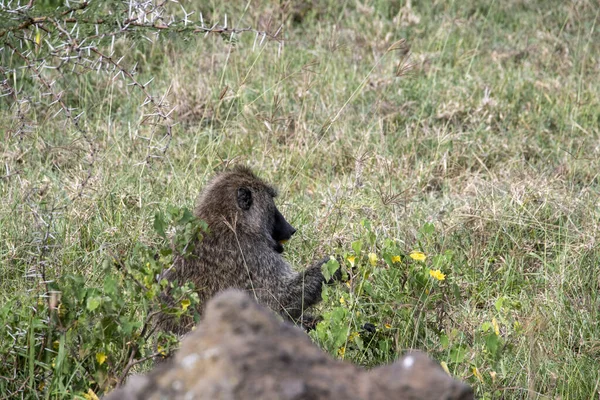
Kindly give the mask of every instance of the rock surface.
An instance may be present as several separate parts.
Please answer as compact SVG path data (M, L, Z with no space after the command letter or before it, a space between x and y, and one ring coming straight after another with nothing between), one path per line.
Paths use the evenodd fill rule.
M393 364L376 368L370 371L331 358L312 343L303 331L291 325L279 321L271 312L255 303L249 296L239 291L229 290L209 301L203 322L183 342L180 351L170 360L160 365L145 376L132 376L125 386L110 393L105 399L173 399L248 400L263 399L267 400L382 399L428 399L465 400L474 398L470 387L449 377L436 363L420 352L409 353Z

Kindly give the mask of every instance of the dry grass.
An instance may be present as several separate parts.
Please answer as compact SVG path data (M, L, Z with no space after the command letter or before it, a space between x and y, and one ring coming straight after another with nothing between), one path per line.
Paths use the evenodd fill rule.
M394 343L395 350L385 353L357 351L345 357L370 366L396 357L395 348L418 347L449 363L454 373L473 384L481 398L595 398L600 394L597 360L600 355L599 274L600 109L598 12L592 1L545 4L516 0L503 2L435 2L421 5L409 2L309 2L302 6L264 2L247 7L216 3L197 7L217 22L226 14L236 24L274 31L283 23L284 44L266 41L256 46L252 35L240 35L233 43L216 36L159 41L130 53L128 62L140 62L141 76L156 78L149 89L177 107L172 141L163 156L163 136L140 124L140 94L123 82L82 77L77 85L81 106L89 110L85 122L98 148L98 157L81 197L76 195L87 172L88 147L62 122L47 117L41 109L31 114L36 126L30 134L17 138L4 128L0 151L8 176L0 177L0 263L2 304L10 304L16 292L24 302L27 291L39 284L27 274L36 268L36 244L51 218L53 237L47 260L51 275L77 270L94 280L106 248L127 249L137 242L152 243L152 215L168 205L192 205L197 192L214 171L235 162L250 165L281 188L281 210L300 231L289 247L288 259L302 265L318 253L349 254L353 241L367 238L360 221L369 220L375 240L368 251L380 252L388 238L406 252L418 247L432 257L451 250L454 255L445 272L459 290L460 301L451 300L451 286L437 305L444 308L439 331L426 324L411 332L399 313L387 322L371 317L374 324L394 323L398 334L379 338ZM492 357L481 338L482 324L500 320L501 351ZM380 296L382 310L398 304L393 287ZM348 290L340 287L323 306L324 313L339 306L335 301ZM464 346L467 355L459 362L451 363L452 345ZM1 110L1 126L12 127L11 111ZM422 228L429 221L436 233L423 240ZM446 348L439 343L444 334L451 343ZM124 50L137 43L123 43Z

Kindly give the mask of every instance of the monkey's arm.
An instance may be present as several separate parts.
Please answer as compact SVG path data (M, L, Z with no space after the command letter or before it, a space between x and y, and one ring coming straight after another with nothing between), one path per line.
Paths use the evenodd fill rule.
M292 319L297 319L302 315L304 310L319 302L321 298L322 284L326 281L321 271L321 266L329 260L328 256L309 267L304 271L293 276L287 283L281 292L280 302L283 315Z

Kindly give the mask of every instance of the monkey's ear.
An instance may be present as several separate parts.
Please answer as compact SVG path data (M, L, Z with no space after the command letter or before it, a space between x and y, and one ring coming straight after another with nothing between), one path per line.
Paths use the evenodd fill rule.
M253 202L252 193L248 188L244 187L240 187L237 191L237 200L239 207L243 210L249 210Z

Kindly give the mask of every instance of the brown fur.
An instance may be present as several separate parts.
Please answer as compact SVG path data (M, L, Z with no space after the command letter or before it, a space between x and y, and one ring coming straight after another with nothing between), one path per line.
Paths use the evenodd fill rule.
M166 275L167 279L181 283L189 280L195 284L201 302L200 313L207 300L217 293L230 287L248 291L254 299L290 320L301 320L311 322L311 318L306 318L304 310L320 301L323 279L320 267L328 258L317 262L300 273L295 272L281 255L283 248L279 241L289 239L295 230L278 211L274 202L276 192L274 188L254 175L248 168L237 167L232 170L221 173L214 177L201 192L194 214L208 224L209 232L195 246L192 256L176 258L173 270ZM191 330L193 323L189 317L177 321L172 318L162 322L163 328L181 334Z

